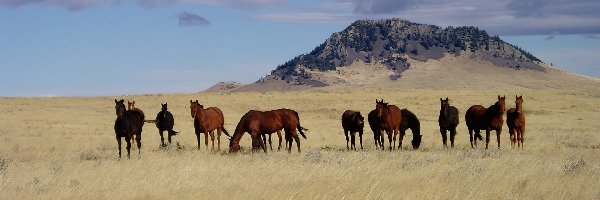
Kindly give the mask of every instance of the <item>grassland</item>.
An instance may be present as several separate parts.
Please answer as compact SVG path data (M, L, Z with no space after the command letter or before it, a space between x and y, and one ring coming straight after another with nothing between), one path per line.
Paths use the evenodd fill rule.
M78 198L107 199L345 199L600 199L600 94L600 90L500 89L492 91L472 90L390 89L338 89L334 90L257 93L212 93L115 97L31 98L0 98L0 199L73 199ZM227 153L228 140L223 136L221 151L212 151L204 146L197 150L189 106L189 99L198 99L203 105L220 107L224 111L226 127L232 133L240 117L250 109L268 110L285 107L297 110L300 114L302 126L308 128L307 140L302 140L302 153L281 151L265 153L249 153L250 137L244 136L241 145L246 149L234 156ZM455 149L443 148L437 124L439 97L449 97L464 117L464 111L472 104L491 105L499 94L508 96L507 107L514 107L514 94L523 94L527 125L524 150L511 150L506 126L502 135L502 149L470 148L466 126L462 117ZM420 149L413 151L405 141L404 149L391 152L374 150L371 130L365 129L364 150L346 151L340 120L342 112L347 109L360 110L364 115L374 108L376 97L414 112L421 119L423 142ZM175 130L182 132L174 139L181 147L159 148L160 139L153 124L145 124L143 132L141 158L134 154L131 159L117 160L117 145L113 133L114 113L114 98L133 100L152 119L160 109L160 103L168 102L176 121ZM412 134L408 132L406 141L410 141ZM495 147L495 137L490 141Z

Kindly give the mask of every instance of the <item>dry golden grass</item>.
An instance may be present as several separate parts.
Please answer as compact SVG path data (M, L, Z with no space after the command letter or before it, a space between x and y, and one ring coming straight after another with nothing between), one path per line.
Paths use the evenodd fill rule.
M173 140L183 146L158 149L160 139L153 124L145 124L141 157L137 157L137 148L131 159L117 160L117 145L114 138L113 125L115 117L113 97L67 98L0 98L0 199L30 199L34 198L69 199L81 198L104 199L174 199L178 198L231 199L482 199L600 199L600 101L600 91L512 89L491 91L470 90L388 89L339 89L334 90L263 93L206 93L190 95L153 95L122 97L128 100L135 100L151 119L159 111L161 102L168 102L176 121L175 130L182 132ZM285 107L298 110L302 125L309 129L306 140L302 139L302 153L292 152L249 153L250 140L247 134L242 140L243 152L233 155L226 153L228 142L224 136L221 151L210 151L204 145L198 151L189 109L189 99L197 99L206 106L218 106L224 111L226 128L232 133L241 116L250 109L268 110ZM417 114L422 123L423 143L420 150L412 150L408 146L413 134L408 132L403 151L375 151L370 130L366 126L364 142L365 149L361 151L346 151L340 120L342 112L347 109L360 110L364 115L374 108L376 98L383 99L402 108L406 107ZM491 105L498 94L507 95L507 107L514 107L513 99L515 94L523 94L527 125L525 137L526 150L511 150L506 126L502 135L502 149L484 150L481 145L474 150L470 149L463 113L472 104ZM448 97L460 111L461 123L458 128L457 145L454 149L443 149L437 123L439 97ZM495 138L490 143L495 147Z

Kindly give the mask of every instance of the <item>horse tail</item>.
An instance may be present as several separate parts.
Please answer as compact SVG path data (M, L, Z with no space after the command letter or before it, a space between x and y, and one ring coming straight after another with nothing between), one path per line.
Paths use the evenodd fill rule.
M304 128L300 125L300 121L298 113L295 111L294 110L295 116L296 116L298 121L297 128L299 132L304 139L308 139L307 138L304 133L303 130L307 130L308 132L308 129Z
M143 120L143 122L148 123L156 123L156 120Z
M169 135L177 135L178 132L179 134L179 132L172 130L167 130Z
M475 134L475 138L480 140L481 142L483 139L483 138L481 134L477 132Z
M220 127L223 132L226 136L231 137L231 134L230 136L228 132L224 127L224 125L220 125L222 126Z

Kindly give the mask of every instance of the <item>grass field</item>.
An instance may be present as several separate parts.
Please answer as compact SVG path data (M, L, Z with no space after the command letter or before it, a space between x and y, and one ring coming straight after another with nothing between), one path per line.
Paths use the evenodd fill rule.
M73 199L77 198L106 199L301 199L556 199L600 199L600 89L590 91L562 90L499 89L494 91L409 89L391 90L366 89L257 93L210 93L171 95L151 95L120 97L26 98L0 98L0 199ZM285 107L299 111L302 126L308 128L307 140L302 139L302 152L249 153L250 139L247 134L242 140L243 151L235 155L227 153L228 140L223 135L221 151L212 151L203 146L197 149L189 106L189 99L197 99L206 106L216 106L224 111L226 129L232 133L241 116L250 109L267 110ZM412 150L409 146L413 134L407 133L403 149L390 152L374 150L371 130L365 126L364 150L347 151L340 121L342 112L347 109L359 110L365 115L374 108L376 97L412 111L421 119L423 142L420 149ZM507 109L514 106L514 94L523 95L527 126L525 136L525 150L511 150L506 125L501 136L501 150L494 148L487 150L481 145L473 150L470 146L464 116L465 109L474 104L488 106L494 103L498 94L507 95ZM160 108L160 103L168 102L170 110L175 115L175 130L182 132L173 139L182 147L159 148L160 138L154 124L145 124L142 136L141 159L137 155L137 148L131 159L117 160L117 144L114 138L113 124L115 119L114 98L133 100L152 120ZM440 97L449 97L460 112L461 120L454 149L443 149L437 123ZM493 136L490 147L495 147L496 141Z

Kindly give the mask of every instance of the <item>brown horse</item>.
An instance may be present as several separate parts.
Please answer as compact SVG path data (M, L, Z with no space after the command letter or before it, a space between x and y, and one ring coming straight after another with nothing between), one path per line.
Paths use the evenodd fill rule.
M343 128L346 139L347 145L347 149L352 149L356 150L355 141L355 133L357 132L359 133L361 149L363 149L362 140L363 131L364 125L364 118L359 111L346 110L342 115L342 128ZM351 144L350 146L348 145L349 141L348 133L350 133L351 137Z
M490 139L490 130L495 130L496 131L498 147L500 150L500 135L502 130L503 122L504 124L503 116L505 109L505 97L498 96L498 101L493 105L487 108L487 109L480 105L474 105L470 107L467 111L465 115L465 119L467 126L469 130L470 140L472 148L474 148L473 145L474 139L476 147L476 139L481 139L480 130L486 130L486 148L487 150ZM473 132L476 132L474 137Z
M141 117L137 112L125 109L124 100L122 99L118 102L115 98L115 109L117 117L115 121L114 127L116 139L118 143L119 159L121 158L121 138L124 137L127 144L126 146L128 159L130 158L130 154L131 144L132 143L131 139L135 134L138 149L138 153L140 156L141 143L141 139L142 127L144 123Z
M401 110L397 106L393 105L388 105L388 103L384 103L382 98L381 102L376 100L376 104L377 116L380 119L378 124L379 132L385 131L388 136L390 147L389 146L390 152L394 148L395 150L396 138L399 131L402 120ZM394 142L392 147L392 132L393 134L393 140ZM398 147L401 148L401 140Z
M511 140L511 148L514 148L515 143L522 149L524 149L523 140L524 142L525 124L525 117L522 108L523 100L522 96L515 96L516 100L515 99L516 108L510 108L507 112L507 125L509 129L509 132Z
M143 122L145 120L145 116L144 112L140 109L135 107L135 101L132 102L128 101L127 111L128 110L135 112L139 115L141 116ZM131 142L134 143L135 139L135 134L133 137L132 135Z
M217 130L218 149L220 149L220 136L223 131L225 135L230 136L224 127L224 119L221 109L214 107L210 107L204 110L204 106L198 103L198 100L194 101L190 100L191 117L194 119L194 123L195 133L197 137L198 149L200 149L200 133L204 133L205 137L205 144L208 149L208 134L210 133L212 144L212 149L214 149L214 141L215 137L214 134L214 130Z
M261 148L262 148L266 154L266 146L261 138L262 135L279 131L284 128L286 136L286 141L290 143L289 145L288 152L291 152L291 140L287 138L291 138L295 139L298 147L298 152L301 152L300 147L300 141L296 132L296 128L305 139L307 138L301 130L305 129L300 126L299 118L297 112L289 109L278 109L280 110L266 111L262 111L250 110L241 118L230 141L230 153L234 153L240 150L240 146L239 143L244 133L247 132L251 135L252 139L253 147L256 145Z
M450 133L450 137L451 147L454 148L454 140L456 133L456 128L459 123L459 112L457 108L453 106L450 106L448 96L445 100L440 97L440 112L438 120L441 135L442 135L443 146L447 148L447 131L451 132Z

